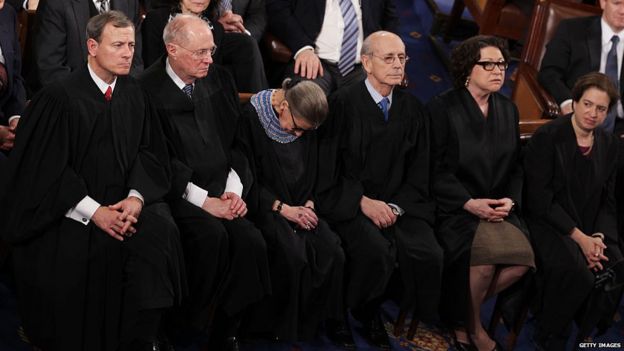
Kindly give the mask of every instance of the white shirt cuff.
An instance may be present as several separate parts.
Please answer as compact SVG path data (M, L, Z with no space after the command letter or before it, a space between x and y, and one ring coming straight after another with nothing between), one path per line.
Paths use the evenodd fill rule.
M565 106L566 106L572 103L573 100L572 99L568 99L564 101L560 104L560 109L563 110Z
M129 192L128 197L135 197L139 199L144 205L144 201L145 202L143 197L137 190L133 189L132 188Z
M251 34L249 30L245 29L244 33L245 32L248 36L251 36Z
M187 185L182 197L189 202L194 205L198 207L202 207L205 200L208 195L208 192L202 188L190 182Z
M20 115L14 115L10 117L9 118L8 120L9 124L10 124L12 120L19 119L20 117Z
M307 45L308 46L305 46L298 50L293 57L295 58L293 59L296 59L300 53L306 50L313 50L315 49L311 46Z
M101 205L98 202L86 195L75 207L70 209L65 215L66 217L77 221L85 225L88 225L93 215Z
M240 179L240 178L234 169L230 169L226 183L225 190L224 192L231 192L237 194L240 198L242 195L243 189L243 185Z
M394 209L393 213L398 216L402 216L405 212L401 207L393 203L388 203L388 206Z

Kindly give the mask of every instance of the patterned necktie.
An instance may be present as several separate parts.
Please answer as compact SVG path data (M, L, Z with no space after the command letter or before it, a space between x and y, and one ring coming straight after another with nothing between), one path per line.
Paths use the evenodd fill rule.
M618 36L614 35L611 39L612 45L610 50L607 55L606 63L605 68L605 74L612 82L619 92L618 62L617 53L617 46L620 40ZM612 107L602 125L603 129L611 134L614 130L615 122L617 115L618 105L616 104L612 106Z
M191 84L186 84L182 89L185 94L186 94L189 99L192 99L193 85Z
M387 123L388 120L389 114L388 106L389 104L389 99L386 97L384 97L378 104L384 115L384 119Z
M105 12L109 11L109 0L97 0L99 3L99 12L100 14Z
M232 11L232 1L230 0L222 0L219 5L219 9L221 14L228 11Z
M105 100L109 102L112 100L112 87L110 86L109 85L104 95Z
M338 63L338 68L342 75L345 76L353 70L357 53L358 27L357 19L354 7L353 8L352 0L340 0L340 7L344 23L344 27L341 50L340 59Z

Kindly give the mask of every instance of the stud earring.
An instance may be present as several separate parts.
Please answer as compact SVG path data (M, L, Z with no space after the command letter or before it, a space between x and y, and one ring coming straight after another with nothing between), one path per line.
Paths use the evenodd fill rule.
M465 87L468 87L469 85L470 79L469 75L466 79L465 83L464 84Z

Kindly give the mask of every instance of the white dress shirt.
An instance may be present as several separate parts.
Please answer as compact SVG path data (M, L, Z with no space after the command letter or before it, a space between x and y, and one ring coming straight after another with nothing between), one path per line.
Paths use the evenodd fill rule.
M303 51L309 49L314 49L319 58L323 59L330 62L335 63L339 62L341 52L344 28L344 22L340 6L340 0L327 0L325 10L323 23L319 34L316 40L314 48L310 46L306 46L297 51L295 58ZM360 57L359 53L361 49L363 40L362 15L360 0L351 0L356 14L359 29L358 31L357 52L355 64L360 63Z

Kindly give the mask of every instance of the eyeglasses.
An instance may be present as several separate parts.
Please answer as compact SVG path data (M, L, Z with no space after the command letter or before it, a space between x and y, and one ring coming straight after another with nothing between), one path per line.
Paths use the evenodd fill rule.
M207 48L192 50L188 49L183 46L179 44L175 44L178 46L190 52L193 58L196 59L203 59L209 56L214 57L217 47L216 45L209 49Z
M291 114L292 125L293 123L293 128L290 128L288 131L292 133L296 133L298 132L303 133L307 131L311 131L317 129L315 128L310 128L308 129L299 127L296 123L292 111L287 101L287 106L290 116Z
M400 54L401 55L391 55L379 56L372 54L371 55L371 56L376 57L382 60L383 60L384 63L389 65L394 63L396 59L398 59L400 64L403 65L410 59L408 56Z
M499 70L504 71L508 68L509 64L505 61L496 62L484 61L480 61L475 63L475 65L480 65L484 70L489 71L493 71L496 66Z

